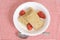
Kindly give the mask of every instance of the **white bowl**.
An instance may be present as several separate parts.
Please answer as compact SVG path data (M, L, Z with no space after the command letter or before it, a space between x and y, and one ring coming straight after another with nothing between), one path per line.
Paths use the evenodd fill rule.
M30 36L34 36L44 33L42 32L46 32L44 31L48 28L50 21L50 16L49 11L45 8L46 7L42 5L42 4L34 2L28 2L24 3L18 6L18 7L15 11L13 17L13 22L17 30L23 34ZM28 32L26 28L23 24L19 23L17 17L18 19L19 13L22 9L25 9L29 7L32 7L37 10L37 9L43 11L45 13L46 17L46 21L43 27L37 31L33 32Z

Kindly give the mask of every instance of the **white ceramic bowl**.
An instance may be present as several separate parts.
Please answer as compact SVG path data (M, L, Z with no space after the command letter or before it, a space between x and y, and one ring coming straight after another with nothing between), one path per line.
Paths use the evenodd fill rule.
M46 8L46 7L39 3L33 2L27 2L25 3L24 3L18 6L18 7L15 11L13 17L13 22L17 30L23 34L30 36L34 36L44 33L42 32L46 32L44 31L48 28L50 21L50 16L49 12ZM32 7L37 10L40 10L44 12L46 16L46 20L44 21L46 21L43 27L37 31L33 32L28 32L26 28L23 24L19 23L17 17L18 19L19 13L22 9L25 9L29 7Z

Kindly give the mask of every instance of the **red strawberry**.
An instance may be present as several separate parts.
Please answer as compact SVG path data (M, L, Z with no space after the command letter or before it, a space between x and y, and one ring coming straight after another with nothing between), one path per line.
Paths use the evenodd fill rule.
M21 16L25 14L25 11L23 10L21 10L19 14Z
M44 19L46 18L45 14L41 11L39 11L38 14L38 16Z
M33 27L32 26L29 22L27 25L27 29L30 30L32 30Z

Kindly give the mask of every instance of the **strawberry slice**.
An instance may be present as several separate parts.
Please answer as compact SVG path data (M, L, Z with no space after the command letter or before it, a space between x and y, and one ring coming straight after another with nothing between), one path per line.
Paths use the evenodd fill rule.
M46 19L46 18L45 14L41 11L39 11L38 14L38 16L44 19Z
M32 26L29 22L27 25L27 29L30 30L32 30L33 27Z
M23 10L21 10L19 14L21 16L25 14L25 11Z

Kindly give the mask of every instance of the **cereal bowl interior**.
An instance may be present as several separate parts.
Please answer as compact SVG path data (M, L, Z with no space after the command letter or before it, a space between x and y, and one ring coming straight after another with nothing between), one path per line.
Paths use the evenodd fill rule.
M13 16L13 22L17 30L22 33L22 34L29 35L29 36L36 36L36 35L42 34L43 32L45 32L49 25L50 22L50 14L49 14L49 11L41 4L40 3L36 3L36 2L26 2L26 3L24 3L18 6L18 8L15 11ZM46 19L44 19L45 22L44 25L39 29L38 30L34 30L34 29L30 30L30 31L27 29L26 26L21 23L21 22L18 21L18 17L21 17L21 15L19 15L20 12L23 8L25 11L27 8L32 7L35 10L38 11L39 9L40 11L44 12L45 16L46 16ZM26 17L28 22L30 22L31 24L33 24L33 26L36 26L36 25L34 25L34 24L37 24L38 22L37 23L35 21L39 20L39 18L36 15L37 13L36 14L33 14L33 13L31 15L29 15ZM32 20L33 17L34 22L33 21L31 22L30 20ZM37 18L36 20L35 18ZM39 26L37 25L37 27ZM33 15L31 16L31 15ZM35 12L34 12L35 13ZM30 17L29 17L30 16ZM31 19L30 18L31 18ZM35 19L35 20L34 19ZM41 20L40 21L41 21ZM41 24L41 23L40 24ZM34 28L34 27L33 28Z

